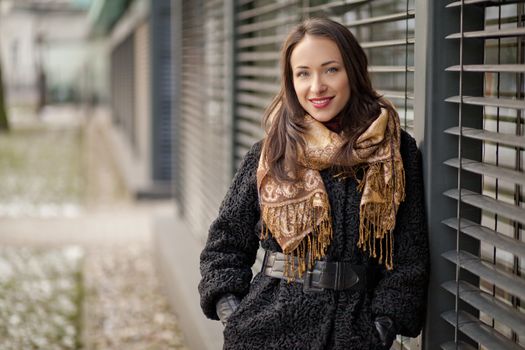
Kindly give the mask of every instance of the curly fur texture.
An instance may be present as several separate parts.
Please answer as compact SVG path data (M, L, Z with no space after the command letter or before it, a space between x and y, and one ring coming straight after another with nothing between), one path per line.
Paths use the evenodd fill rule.
M327 260L346 261L367 266L367 292L360 292L326 290L319 293L304 293L300 284L257 274L253 280L251 270L259 244L260 222L256 183L256 172L261 149L261 143L255 144L245 157L221 206L218 217L211 226L207 242L201 254L201 280L199 287L202 308L206 316L212 319L218 319L215 309L215 303L224 293L232 293L243 299L240 306L230 317L224 331L224 349L345 349L362 350L383 349L373 324L375 315L387 315L393 320L399 333L408 336L416 336L422 328L429 269L428 239L425 218L420 154L412 137L403 131L401 142L401 150L406 176L406 199L399 209L394 237L394 270L389 272L357 247L360 197L354 178L338 179L330 169L321 172L330 199L333 221L334 237L327 254ZM261 242L264 249L281 251L276 242L271 237Z

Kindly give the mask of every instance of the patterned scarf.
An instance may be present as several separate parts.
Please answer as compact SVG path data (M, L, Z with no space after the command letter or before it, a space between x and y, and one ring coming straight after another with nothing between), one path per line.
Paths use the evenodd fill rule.
M315 260L323 258L332 239L332 221L328 196L319 172L332 166L332 157L343 143L343 138L307 114L307 129L304 135L306 143L305 149L298 152L299 171L293 182L280 181L268 173L264 145L257 172L257 181L263 226L262 238L267 238L269 233L274 237L287 257L285 275L292 279L295 275L302 276L306 268L310 268ZM400 151L400 129L398 113L389 113L387 109L382 109L380 116L356 139L352 160L349 164L337 164L347 167L363 167L364 175L357 188L361 193L358 247L376 258L379 252L379 261L389 270L393 268L393 230L395 226L397 210L405 195L404 171ZM375 245L377 240L379 244L379 250Z

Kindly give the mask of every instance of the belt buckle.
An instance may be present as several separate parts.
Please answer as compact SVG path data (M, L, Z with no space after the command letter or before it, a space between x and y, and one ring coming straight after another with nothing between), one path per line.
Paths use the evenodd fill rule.
M318 293L323 292L324 288L312 286L312 281L313 271L307 269L303 277L303 292L308 293Z

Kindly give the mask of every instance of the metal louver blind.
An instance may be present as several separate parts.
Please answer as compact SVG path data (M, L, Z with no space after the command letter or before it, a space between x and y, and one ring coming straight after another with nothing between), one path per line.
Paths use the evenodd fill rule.
M203 126L207 131L207 137L203 142L206 159L207 172L203 176L202 182L206 189L205 209L203 213L203 221L209 223L217 217L218 208L231 183L232 170L231 161L231 125L232 121L231 108L231 83L232 79L231 50L231 30L227 36L227 27L233 21L229 2L222 0L205 1L204 11L205 15L204 67L205 77L205 87L203 91L205 98L205 122Z
M224 16L226 4L223 0L213 1L184 1L182 17L182 93L179 125L181 129L178 133L180 137L177 157L181 163L180 168L179 190L183 213L193 230L193 234L197 234L200 241L205 241L210 223L217 215L218 208L231 181L231 137L230 132L231 124L228 105L232 102L227 90L229 76L228 71L231 65L225 48L227 40L225 24L233 19Z
M525 295L525 281L522 277L525 246L522 235L525 216L523 189L525 182L523 167L525 143L523 122L525 57L523 49L525 10L524 1L500 1L465 0L451 2L446 6L452 11L457 11L460 32L449 35L447 39L458 42L460 49L459 65L451 66L446 70L458 75L459 91L458 96L450 96L446 101L458 105L458 125L444 131L458 138L458 156L444 163L458 170L458 187L447 191L445 195L458 201L457 216L443 221L456 233L456 250L445 252L442 257L456 265L456 279L443 283L443 287L455 297L455 309L443 313L442 317L455 328L455 337L447 343L441 345L443 349L518 349L525 349L525 316L521 302ZM477 62L465 62L463 57L467 47L476 42L482 42L485 57L479 57ZM481 161L468 158L466 143L476 141L483 152ZM473 175L482 178L482 193L468 190L468 184L463 177ZM467 252L461 244L464 236L479 241L480 248L478 254ZM484 19L483 28L466 28L473 11L482 12ZM483 88L478 86L479 95L471 95L473 81L479 80L475 75L483 75ZM480 220L468 220L465 213L475 207L481 213ZM466 123L474 117L482 121L481 128L472 128ZM479 283L473 284L465 280L473 275L479 277Z
M180 121L179 126L181 130L179 134L181 138L179 147L181 165L180 184L182 210L189 223L198 223L198 214L201 210L200 204L203 196L198 174L202 173L201 169L202 155L200 144L201 136L199 132L204 118L204 109L201 100L201 93L204 87L202 70L203 64L203 26L202 1L184 1L182 7L183 11L182 18L182 91Z
M291 26L299 21L301 13L298 1L281 1L241 0L236 2L235 15L235 35L236 39L235 52L235 109L234 138L234 166L237 168L244 155L252 145L263 137L261 126L261 120L265 109L279 90L279 52L281 44Z

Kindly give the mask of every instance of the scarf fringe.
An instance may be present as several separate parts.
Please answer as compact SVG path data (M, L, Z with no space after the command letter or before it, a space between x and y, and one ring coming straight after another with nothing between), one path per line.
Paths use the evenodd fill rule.
M370 257L379 258L379 263L384 264L387 270L393 270L393 264L394 237L393 233L398 204L405 199L405 181L404 170L401 162L396 161L394 164L395 169L394 174L386 184L383 180L384 178L383 169L384 163L377 163L370 166L364 179L359 183L358 190L362 192L367 181L370 188L375 192L383 194L387 201L381 203L377 202L367 202L360 205L360 218L358 247L364 252L368 252ZM396 193L401 193L401 198L395 198ZM379 254L377 251L377 245L379 245Z
M266 239L271 235L279 242L280 238L290 235L278 229L285 226L288 232L302 232L313 226L313 231L304 234L299 242L295 242L282 249L286 257L284 271L284 275L289 281L293 281L296 277L302 277L306 270L312 268L315 260L318 260L324 257L333 237L332 220L329 210L328 199L327 195L322 193L318 193L302 201L277 207L264 207L262 214L263 222L261 230L261 239Z

